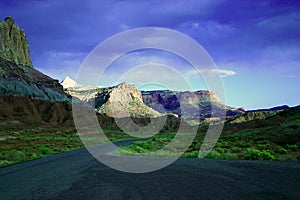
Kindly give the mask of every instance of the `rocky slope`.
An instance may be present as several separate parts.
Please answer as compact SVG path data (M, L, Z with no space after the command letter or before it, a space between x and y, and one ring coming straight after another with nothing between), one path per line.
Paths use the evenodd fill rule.
M69 126L73 125L72 110L72 105L68 102L52 102L41 99L33 99L23 96L17 96L7 95L5 96L0 96L0 127L5 129L6 128L19 128L41 126L52 127L65 126Z
M58 102L69 101L66 95L64 92L62 87L57 80L51 78L45 75L31 67L27 66L21 66L17 65L13 62L7 61L0 57L0 96L11 95L16 95L25 96L34 99L41 99L48 100L54 102Z

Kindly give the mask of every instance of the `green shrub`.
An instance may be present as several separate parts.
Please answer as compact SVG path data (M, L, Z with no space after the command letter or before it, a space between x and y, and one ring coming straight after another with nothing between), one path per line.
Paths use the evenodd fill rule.
M256 145L259 150L266 150L270 149L270 144L268 143L264 144L258 144Z
M233 145L231 143L226 141L223 141L217 144L218 147L227 148L229 148Z
M12 161L4 160L0 160L0 167L2 167L15 163Z
M259 144L270 144L271 142L267 140L260 140L255 143Z
M205 158L212 159L216 159L220 157L220 153L216 151L214 149L208 153L205 157Z
M234 147L236 146L232 147L231 147L230 151L233 153L238 153L242 151L243 149L239 147Z
M275 150L275 152L281 154L285 154L289 152L284 148L280 146L277 146Z
M0 156L0 160L2 160L3 161L2 166L6 165L4 164L7 163L13 163L20 162L26 160L26 157L25 152L24 152L20 150L10 150L7 152L2 152Z
M254 144L251 142L238 142L237 146L241 148L247 148L252 146Z
M238 160L238 156L236 154L226 153L225 154L221 154L219 158L217 159L230 160Z
M191 151L193 152L188 152L183 154L182 157L187 158L198 158L198 153L200 152L196 151Z
M246 152L243 158L246 160L273 160L275 159L274 154L273 156L270 152L263 150L264 151L256 150L250 150Z
M208 153L205 157L206 158L211 159L215 159L230 160L237 160L238 158L238 156L234 154L228 153L226 153L222 154L218 152L213 149L213 150Z
M288 144L286 146L287 149L293 151L297 151L299 148L297 144L292 145Z
M280 161L295 161L298 159L292 156L277 156L275 159L275 160Z
M38 151L39 153L40 154L45 155L49 153L49 149L46 147L40 147Z
M298 124L292 124L288 126L290 127L288 128L297 129L300 127Z
M219 153L225 153L225 149L220 147L217 147L213 149Z

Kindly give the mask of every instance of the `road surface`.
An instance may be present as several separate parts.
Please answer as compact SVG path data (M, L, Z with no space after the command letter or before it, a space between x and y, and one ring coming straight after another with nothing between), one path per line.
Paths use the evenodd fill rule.
M229 161L202 159L179 159L174 163L163 169L154 172L138 174L132 174L113 170L96 160L84 149L78 150L50 156L0 169L0 199L74 199L156 199L254 199L300 199L300 162L280 162L250 161Z

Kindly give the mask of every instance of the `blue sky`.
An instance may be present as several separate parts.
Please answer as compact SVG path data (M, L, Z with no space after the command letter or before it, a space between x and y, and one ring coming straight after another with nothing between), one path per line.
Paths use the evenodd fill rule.
M32 60L35 67L41 71L53 77L61 80L67 75L75 77L80 64L92 49L101 42L114 34L135 28L146 27L161 27L173 29L191 37L202 45L212 58L222 74L226 93L226 104L237 107L244 107L248 109L265 108L285 104L292 106L299 104L300 96L299 90L300 70L300 2L291 0L272 1L274 0L260 1L246 0L242 1L226 0L178 1L169 0L165 1L100 1L92 0L85 2L81 1L37 0L19 1L15 0L9 1L2 1L0 3L0 18L4 19L7 16L13 16L17 24L24 29L27 35L30 47ZM136 52L130 56L135 63L143 61L149 62L153 60L163 62L170 59L179 69L181 61L165 53L158 53L154 51L150 52ZM114 76L118 68L127 69L116 64L108 75ZM194 89L201 89L203 85L199 83L194 85ZM112 80L108 85L116 82ZM192 81L192 77L186 77Z

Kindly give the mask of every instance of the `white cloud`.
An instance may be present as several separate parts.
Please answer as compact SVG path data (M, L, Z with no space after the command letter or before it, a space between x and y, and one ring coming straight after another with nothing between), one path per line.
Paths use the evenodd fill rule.
M221 69L202 69L197 71L194 69L190 70L188 70L185 72L186 76L191 77L189 76L201 75L199 74L206 76L214 76L218 75L222 77L232 76L236 74L236 72L231 70Z
M219 74L221 77L232 76L236 74L237 73L231 70L217 69L213 69L215 70L210 70L214 73L219 73Z

